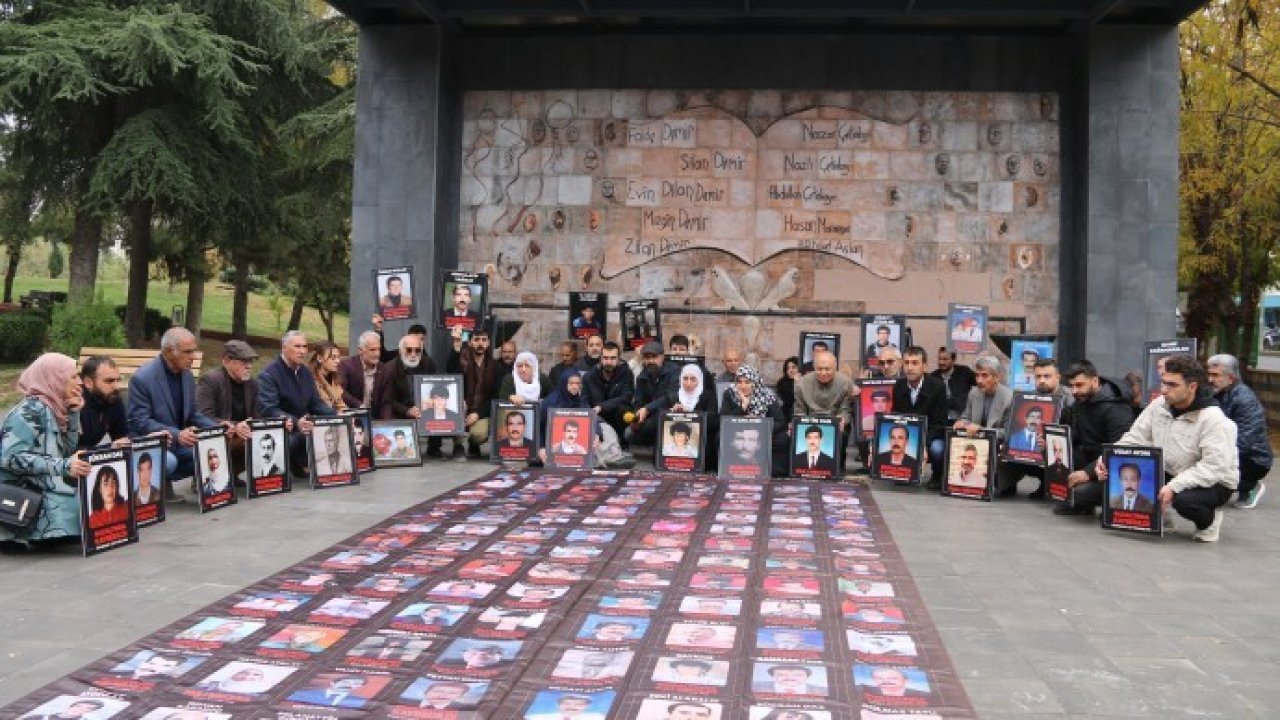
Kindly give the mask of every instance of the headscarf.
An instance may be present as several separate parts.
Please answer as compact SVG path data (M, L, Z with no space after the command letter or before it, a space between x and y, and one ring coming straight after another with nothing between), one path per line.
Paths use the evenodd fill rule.
M572 368L567 370L562 374L559 386L546 400L543 404L546 409L561 408L585 408L589 407L582 390L576 395L569 394L567 387L570 379L576 377L580 379L582 375L580 369Z
M537 357L534 353L527 351L519 352L512 368L512 372L516 393L526 401L535 402L541 400L541 391L539 375L539 362ZM532 367L532 382L527 383L522 380L516 367L523 361L529 362Z
M679 402L686 412L692 412L698 403L703 391L703 373L699 365L690 363L684 366L681 371L677 394ZM687 376L693 376L697 378L697 385L693 393L686 393L682 380Z
M779 402L777 395L769 388L765 384L761 375L754 367L745 364L740 366L736 374L737 379L745 378L750 381L752 387L746 410L749 416L762 417L767 416L771 406Z
M52 410L60 430L66 431L68 422L68 413L65 394L68 382L76 373L76 361L65 355L58 353L45 353L39 357L21 373L16 387L24 396L37 398Z

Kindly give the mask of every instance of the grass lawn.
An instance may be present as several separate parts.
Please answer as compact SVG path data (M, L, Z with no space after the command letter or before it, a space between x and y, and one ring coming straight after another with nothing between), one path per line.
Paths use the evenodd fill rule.
M270 337L279 336L287 323L292 305L292 297L279 296L277 310L272 308L272 299L268 296L250 293L247 317L249 334ZM208 329L229 332L231 328L232 302L233 291L231 287L212 282L206 285L202 327ZM174 305L186 305L187 285L183 283L152 282L148 292L148 306L169 317ZM31 290L67 291L67 280L25 276L15 278L14 289L14 301ZM125 303L126 285L123 280L98 279L97 286L107 302L118 305ZM312 339L324 339L325 330L318 313L309 307L304 310L302 329ZM348 334L348 318L344 313L335 316L334 327L335 341L345 345Z

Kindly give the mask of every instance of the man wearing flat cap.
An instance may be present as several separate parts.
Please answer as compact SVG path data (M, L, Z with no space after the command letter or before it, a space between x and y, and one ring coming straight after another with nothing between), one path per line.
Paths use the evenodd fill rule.
M650 339L641 349L642 371L636 376L632 407L637 408L633 424L626 432L627 442L649 446L655 442L660 411L666 408L666 400L678 391L680 368L674 364L667 366L664 362L664 350L661 343Z
M251 434L246 420L262 416L258 401L258 386L252 375L253 364L259 355L248 343L238 340L230 340L224 344L221 366L203 373L198 380L196 388L196 407L199 412L212 419L230 425L228 434L233 472L238 478L244 470L245 444Z

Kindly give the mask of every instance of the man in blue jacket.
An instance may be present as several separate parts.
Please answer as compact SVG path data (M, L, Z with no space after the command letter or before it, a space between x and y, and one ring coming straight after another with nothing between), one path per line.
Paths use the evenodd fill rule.
M305 362L308 346L306 338L302 332L294 330L282 336L280 356L265 367L258 378L260 404L264 418L285 418L290 432L290 456L295 476L307 476L306 435L312 431L313 425L310 418L314 415L327 416L336 415L335 410L321 399L317 392L314 377Z
M1214 396L1225 415L1237 425L1237 446L1239 462L1239 498L1235 507L1250 509L1255 507L1265 491L1265 484L1259 481L1267 475L1273 463L1273 454L1269 441L1266 412L1255 393L1239 379L1239 364L1237 358L1227 353L1209 357L1207 372L1209 379L1215 390Z
M161 341L161 354L138 369L130 382L128 404L128 425L130 434L135 437L163 432L170 436L167 476L172 479L194 476L193 449L197 441L195 429L217 426L218 422L198 412L196 407L195 384L191 370L197 350L196 338L185 328L174 327L165 332Z

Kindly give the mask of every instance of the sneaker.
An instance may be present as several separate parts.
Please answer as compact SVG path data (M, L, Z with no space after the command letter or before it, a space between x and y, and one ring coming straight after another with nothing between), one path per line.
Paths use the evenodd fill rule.
M1192 539L1199 542L1218 542L1221 528L1224 520L1225 514L1222 508L1216 508L1214 515L1214 520L1210 525L1202 530L1198 530L1192 535Z
M1266 488L1264 483L1259 482L1249 494L1235 503L1234 506L1243 509L1251 509L1255 508L1265 492Z

